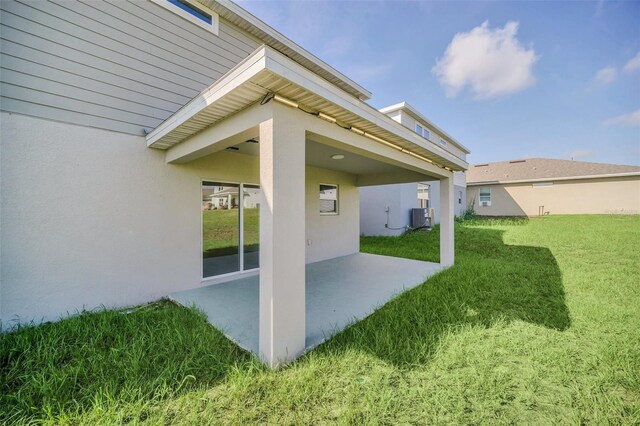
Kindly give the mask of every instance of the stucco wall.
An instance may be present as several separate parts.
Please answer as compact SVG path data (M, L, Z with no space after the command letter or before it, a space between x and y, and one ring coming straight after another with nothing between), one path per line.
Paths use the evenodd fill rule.
M418 206L417 192L417 183L409 183L407 184L399 184L364 187L360 188L360 230L363 235L379 235L388 236L399 235L404 232L406 227L410 225L410 209L414 208ZM384 227L388 220L389 228ZM388 206L388 218L385 210ZM392 228L402 228L400 229L390 229Z
M467 188L467 196L469 200L475 198L475 208L477 214L491 216L535 216L539 214L540 206L544 206L544 211L553 214L610 214L615 213L640 214L640 176L630 177L556 181L550 186L534 186L530 183L495 185L486 185L491 187L492 195L491 206L479 206L479 186L471 186Z
M359 252L359 188L355 186L355 176L340 172L312 167L306 167L306 237L307 241L306 260L309 263ZM319 196L319 183L338 185L338 215L320 215Z
M385 228L386 218L385 208L389 205L389 226L393 228L403 228L411 225L410 209L418 207L417 188L417 183L400 184L365 187L360 188L360 230L363 235L399 235L403 233L404 229L391 229ZM427 182L430 186L429 198L430 202L430 208L434 208L434 224L440 223L440 182L436 180ZM466 196L466 190L464 186L454 185L454 212L455 216L463 215L467 205ZM463 180L465 175L461 173Z
M462 216L467 206L467 192L465 187L460 185L454 184L454 216ZM434 210L436 224L440 222L440 181L432 181L426 183L430 184L430 205ZM455 181L455 173L454 175L454 183Z
M201 179L213 179L258 183L258 158L226 151L183 165L165 164L165 152L147 148L143 137L60 123L2 112L0 206L0 317L4 324L18 316L23 320L54 320L64 313L104 305L109 307L135 304L156 299L177 290L201 286ZM307 238L312 240L305 253L309 262L358 251L358 192L352 175L307 167ZM340 184L340 216L322 217L316 213L319 181Z

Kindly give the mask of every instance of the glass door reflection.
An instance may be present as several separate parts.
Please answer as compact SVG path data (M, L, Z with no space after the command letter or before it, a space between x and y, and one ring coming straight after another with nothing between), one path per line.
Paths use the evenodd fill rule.
M202 182L202 224L203 278L240 271L240 185L220 182Z
M245 184L243 187L243 202L242 206L243 210L243 247L244 251L243 258L244 263L243 268L245 270L259 268L259 219L260 197L260 188L256 185Z

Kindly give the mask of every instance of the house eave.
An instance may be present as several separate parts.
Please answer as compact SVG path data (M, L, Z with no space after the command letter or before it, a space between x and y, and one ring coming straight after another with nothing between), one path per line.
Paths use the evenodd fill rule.
M265 99L267 95L276 94L313 110L335 118L341 122L415 153L453 171L465 170L469 167L466 162L441 148L427 143L414 132L367 104L351 96L270 47L262 46L147 135L147 143L149 147L167 149L188 137L244 109Z
M550 177L530 179L491 181L487 181L467 182L467 186L497 185L504 184L532 183L577 180L583 180L603 178L628 177L640 176L640 172L627 172L623 173L599 174L594 175L572 176L554 177Z
M241 7L229 0L196 0L217 13L221 17L242 29L258 39L263 43L275 49L311 71L355 97L362 100L369 100L373 94L355 82L273 28Z
M401 102L396 104L379 109L380 112L384 114L389 114L396 111L405 111L415 119L425 122L437 132L448 139L450 142L466 154L470 154L471 153L469 149L426 117L411 105L406 102Z

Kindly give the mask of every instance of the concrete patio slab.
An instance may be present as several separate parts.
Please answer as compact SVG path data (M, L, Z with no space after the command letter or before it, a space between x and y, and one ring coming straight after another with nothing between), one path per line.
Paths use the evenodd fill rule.
M392 257L358 253L306 265L306 350L313 348L349 325L365 317L400 293L421 284L429 277L443 269L440 264ZM222 283L173 293L168 297L185 306L195 306L205 313L210 323L222 330L224 334L243 348L256 354L259 350L259 276L252 276Z

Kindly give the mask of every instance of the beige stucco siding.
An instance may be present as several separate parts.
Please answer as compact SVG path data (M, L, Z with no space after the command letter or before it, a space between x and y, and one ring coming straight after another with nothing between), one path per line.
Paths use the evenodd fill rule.
M640 214L640 176L617 177L551 181L552 185L544 185L544 183L522 183L485 185L491 188L491 206L480 206L479 199L480 186L468 186L467 191L467 200L475 199L474 203L477 214L489 216L537 216L541 210L550 214Z
M143 129L151 130L257 48L260 43L243 31L221 19L218 34L187 21L169 10L149 0L108 2L104 1L85 2L2 0L0 4L2 39L0 43L1 75L1 110L138 135L143 134Z
M149 149L143 137L44 120L16 114L2 113L0 203L0 319L6 324L17 316L24 320L37 319L54 320L68 311L137 304L163 297L173 291L201 286L201 179L253 183L259 182L259 158L225 151L182 165L166 164L164 151ZM306 167L306 238L311 242L306 248L306 261L310 262L357 252L359 248L359 198L354 175L322 169ZM319 182L339 184L340 215L335 216L319 216Z

